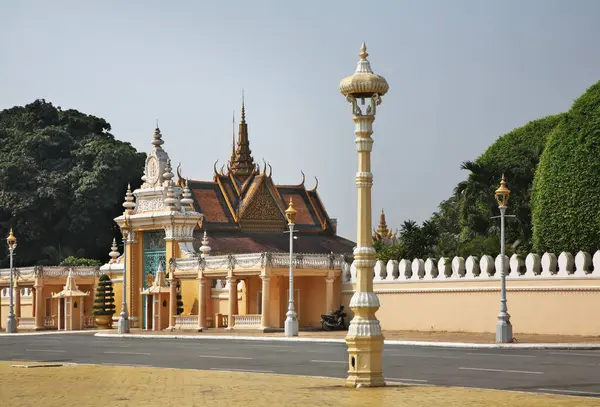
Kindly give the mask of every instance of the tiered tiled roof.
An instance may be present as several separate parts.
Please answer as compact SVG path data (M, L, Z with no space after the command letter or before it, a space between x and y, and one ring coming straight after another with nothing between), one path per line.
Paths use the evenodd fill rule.
M193 195L195 210L205 215L197 232L197 245L200 246L203 232L207 230L214 253L241 253L263 251L289 251L289 240L283 232L287 229L285 210L291 197L297 212L295 228L298 232L295 251L309 253L336 253L351 254L355 243L336 235L335 225L329 217L317 192L318 181L314 189L306 190L303 179L300 185L276 185L273 180L271 167L265 162L262 168L254 163L250 148L244 110L238 133L237 148L232 148L232 156L225 171L225 166L218 171L215 164L213 181L188 181ZM178 183L184 183L181 178Z

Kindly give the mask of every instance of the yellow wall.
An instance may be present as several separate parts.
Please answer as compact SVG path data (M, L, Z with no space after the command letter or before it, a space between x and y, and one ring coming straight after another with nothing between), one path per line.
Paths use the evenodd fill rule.
M500 296L500 282L496 280L489 281L457 281L401 283L382 283L374 284L374 289L382 305L376 314L384 330L449 331L464 332L495 332ZM600 280L571 278L565 279L536 279L516 281L507 280L507 294L508 308L515 335L520 333L537 334L585 335L600 335L600 319L589 317L590 313L600 304ZM352 314L348 306L352 293L344 292L342 300L351 318ZM343 290L351 290L353 285L344 283Z
M198 280L180 280L181 288L181 292L184 310L182 315L198 315Z

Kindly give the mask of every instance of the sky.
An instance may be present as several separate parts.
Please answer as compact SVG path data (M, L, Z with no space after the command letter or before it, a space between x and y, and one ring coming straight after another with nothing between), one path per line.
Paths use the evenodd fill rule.
M211 181L214 161L225 164L231 153L232 112L239 123L242 88L245 96L251 150L256 161L266 160L272 165L274 181L279 184L299 184L304 170L308 189L319 179L318 191L330 217L338 219L338 234L354 240L356 227L356 189L354 179L357 167L351 108L337 89L341 79L354 72L362 40L367 44L372 70L386 78L391 88L377 110L372 157L373 187L373 229L377 226L379 212L384 207L389 227L398 228L404 220L425 221L468 173L460 169L461 162L477 158L497 137L534 119L568 110L574 99L600 79L600 24L600 0L533 0L309 1L150 1L0 1L0 110L43 98L64 109L70 108L105 118L112 126L112 134L143 152L150 152L153 131L158 118L166 149L174 163L182 163L183 177Z

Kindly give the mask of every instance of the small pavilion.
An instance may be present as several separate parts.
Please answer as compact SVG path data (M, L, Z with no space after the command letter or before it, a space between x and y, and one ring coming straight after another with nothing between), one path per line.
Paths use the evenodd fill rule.
M83 321L84 313L83 298L89 296L90 293L79 290L74 280L72 270L69 270L65 286L61 292L52 294L52 299L58 299L58 330L79 330L83 328Z
M147 313L145 320L145 330L159 331L169 327L169 309L170 287L168 286L164 271L160 262L155 278L151 286L141 291L141 295L145 296L146 306L145 308Z

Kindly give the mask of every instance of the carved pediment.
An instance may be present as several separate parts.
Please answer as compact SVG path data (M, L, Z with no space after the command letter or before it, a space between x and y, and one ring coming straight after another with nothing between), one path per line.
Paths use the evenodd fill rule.
M241 214L240 213L241 220L253 220L276 221L283 221L285 220L281 210L274 197L270 191L267 185L263 182L258 188L255 194L251 197L249 197L249 202L245 205Z

